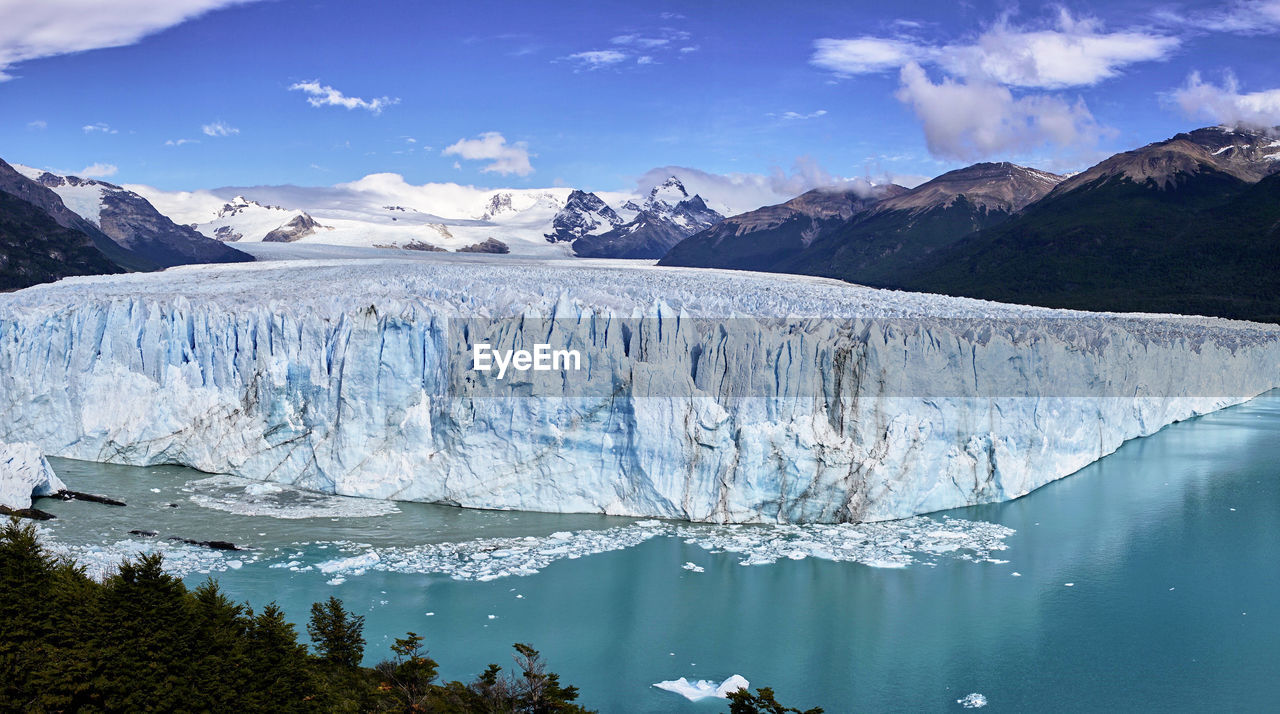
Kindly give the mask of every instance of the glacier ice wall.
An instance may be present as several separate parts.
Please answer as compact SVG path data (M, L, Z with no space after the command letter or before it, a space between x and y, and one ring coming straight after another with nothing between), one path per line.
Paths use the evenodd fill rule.
M31 443L22 443L10 444L0 443L0 505L14 510L31 508L33 496L49 496L65 489L65 485L56 475L38 446Z
M1024 495L1168 424L1245 400L1280 384L1280 332L1268 326L1203 319L1102 316L867 289L822 280L721 272L445 259L439 261L360 261L188 267L157 274L74 279L0 296L0 443L33 443L49 455L133 465L175 464L340 494L491 508L603 513L722 522L822 522L880 520ZM584 384L556 372L496 379L458 366L469 344L482 340L512 347L550 340L582 348Z

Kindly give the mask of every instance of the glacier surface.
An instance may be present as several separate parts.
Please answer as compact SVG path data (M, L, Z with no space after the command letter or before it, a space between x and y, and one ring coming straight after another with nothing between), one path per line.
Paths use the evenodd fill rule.
M1169 316L1109 316L877 290L812 278L569 261L535 261L447 255L423 260L322 260L176 268L161 273L76 278L0 296L0 443L37 445L42 454L133 465L171 464L335 494L505 509L601 513L727 523L876 521L1021 496L1168 424L1245 400L1280 384L1280 332L1274 326ZM469 345L482 340L510 348L554 340L583 350L584 374L526 373L502 382L460 366Z

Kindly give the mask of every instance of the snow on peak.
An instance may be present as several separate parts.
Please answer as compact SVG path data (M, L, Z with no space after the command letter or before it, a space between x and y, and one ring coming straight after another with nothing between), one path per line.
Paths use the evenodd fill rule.
M646 208L652 209L663 205L674 206L689 198L689 194L681 181L676 176L671 176L664 182L651 190L646 201Z
M14 164L13 168L26 177L54 191L61 199L68 209L99 227L104 194L109 190L119 191L119 187L102 182L63 176L47 171L27 166Z
M490 220L502 214L515 212L516 210L512 202L513 194L509 192L495 193L485 205L484 211L479 220Z

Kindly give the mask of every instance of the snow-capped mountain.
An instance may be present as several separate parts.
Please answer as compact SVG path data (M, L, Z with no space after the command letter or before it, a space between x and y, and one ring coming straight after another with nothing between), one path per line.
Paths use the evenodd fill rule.
M62 175L25 166L15 166L18 172L52 191L59 196L66 207L126 249L162 267L196 263L245 262L253 260L251 256L210 239L187 226L178 225L158 211L142 196L117 185L102 181Z
M570 256L586 240L609 236L606 242L584 253L599 257L657 257L678 240L722 219L700 196L693 195L674 177L641 196L617 192L592 192L570 188L484 190L453 184L411 185L395 174L375 174L351 183L326 188L258 187L174 194L145 187L135 187L162 205L171 215L209 237L226 242L291 242L401 249L492 252L551 257Z
M133 255L114 242L94 226L67 208L56 194L19 173L0 159L0 291L14 290L69 276L123 272L123 267L112 258Z
M550 232L545 235L548 242L570 242L586 236L604 233L621 226L625 223L618 213L595 194L574 189L569 196L564 206L554 216Z
M713 226L723 220L724 216L708 207L700 195L691 196L679 178L674 176L654 187L640 206L629 200L622 209L635 214L629 222L598 235L585 235L574 241L573 248L576 255L584 257L631 258L657 259L661 257L675 245L687 237Z

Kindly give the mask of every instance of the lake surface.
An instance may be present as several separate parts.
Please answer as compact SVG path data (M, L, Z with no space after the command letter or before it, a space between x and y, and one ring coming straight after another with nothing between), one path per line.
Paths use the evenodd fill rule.
M507 665L512 642L530 642L547 656L551 669L583 691L582 703L605 712L726 712L724 700L691 701L651 685L680 677L720 681L736 673L774 690L788 706L823 706L828 711L962 711L958 698L980 692L988 702L983 711L1274 711L1280 677L1280 393L1271 393L1240 406L1169 427L1018 501L955 510L898 524L835 528L701 527L598 516L490 512L325 497L201 474L178 467L137 468L54 460L54 467L70 488L121 497L129 507L43 500L37 506L60 516L46 525L49 541L91 564L106 564L128 552L159 548L192 586L213 575L232 596L255 605L277 600L302 631L310 603L334 593L366 618L368 664L387 656L390 640L410 629L423 635L445 678L470 679L492 661ZM167 536L232 541L249 549L229 554L164 540ZM134 529L157 531L156 538L127 534Z

